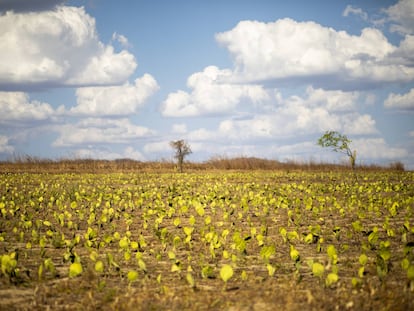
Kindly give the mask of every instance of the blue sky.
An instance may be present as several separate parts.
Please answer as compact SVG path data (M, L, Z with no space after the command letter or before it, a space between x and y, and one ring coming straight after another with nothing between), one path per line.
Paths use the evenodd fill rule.
M192 148L191 161L203 161L216 156L254 156L280 160L344 162L347 158L316 146L316 140L327 130L335 130L347 135L358 154L357 164L385 164L401 160L409 170L414 167L414 1L273 1L269 0L187 1L114 1L0 0L0 129L0 160L26 154L44 158L86 158L154 160L172 159L173 152L169 146L171 140L186 139Z

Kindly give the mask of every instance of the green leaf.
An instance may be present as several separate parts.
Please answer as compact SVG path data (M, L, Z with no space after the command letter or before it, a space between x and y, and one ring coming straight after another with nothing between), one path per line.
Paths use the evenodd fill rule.
M175 218L173 221L174 226L178 227L179 226L181 222L180 218Z
M128 281L131 283L137 280L139 275L137 271L133 270L130 270L127 275Z
M75 262L71 264L69 268L69 277L71 278L79 276L83 271L83 269L81 263L77 262Z
M214 272L213 267L209 266L204 266L202 269L201 274L203 279L204 278L212 278L214 276Z
M131 241L130 243L131 249L136 250L137 250L139 246L138 242L134 241Z
M241 279L244 281L246 281L248 278L247 272L244 270L241 272Z
M293 245L290 245L290 256L292 260L296 262L300 260L300 256L299 251L297 251Z
M411 281L413 281L414 279L414 265L410 265L407 270L407 278Z
M329 245L327 248L327 253L330 259L332 264L336 264L337 262L337 253L335 248L334 245Z
M233 269L230 265L226 264L225 265L224 264L220 270L220 276L222 280L226 283L233 275Z
M368 241L370 244L370 245L374 246L377 242L379 237L378 234L378 228L376 227L375 226L373 230L368 236Z
M265 259L266 263L272 255L273 256L275 253L275 246L273 245L269 245L271 246L263 246L260 251L260 255L264 261Z
M171 268L171 272L177 272L181 271L181 267L179 263L176 263L172 264Z
M363 278L365 270L364 266L363 266L359 268L358 272L358 276L361 278Z
M104 269L104 265L102 261L97 261L95 264L95 271L101 273L103 273Z
M405 270L407 270L409 268L410 264L410 263L409 259L405 258L404 258L401 263L401 267Z
M325 281L327 286L329 287L330 286L337 282L338 282L339 278L337 274L335 273L329 273L327 276Z
M119 244L120 248L125 249L127 249L129 246L129 242L127 237L122 237L124 238L120 239Z
M383 259L384 261L388 261L391 257L391 253L389 249L387 248L383 249L380 250L380 255Z
M287 233L287 239L290 241L299 240L299 233L298 235L297 231L291 231Z
M305 240L304 238L305 243L309 244L313 243L313 235L314 234L310 233L306 235Z
M359 263L363 266L367 263L368 259L368 258L365 254L361 254L359 257Z
M268 272L269 276L273 276L275 274L276 268L270 264L268 264L266 265Z
M43 264L40 264L38 270L38 279L41 280L42 278L44 268Z
M195 282L193 277L191 273L189 271L186 276L186 279L189 284L191 287L195 287Z
M194 229L193 227L184 227L183 229L185 234L187 235L185 236L191 236L192 233Z
M168 253L167 253L170 260L175 260L176 256L174 252L172 251L168 251Z
M141 270L145 272L147 271L146 265L144 261L142 259L138 259L138 265Z
M315 262L314 264L313 262L312 268L312 272L314 276L318 277L322 277L322 274L323 276L325 270L323 265L317 262Z
M360 221L358 220L354 221L356 222L352 222L353 229L358 232L361 232L363 229L363 227Z

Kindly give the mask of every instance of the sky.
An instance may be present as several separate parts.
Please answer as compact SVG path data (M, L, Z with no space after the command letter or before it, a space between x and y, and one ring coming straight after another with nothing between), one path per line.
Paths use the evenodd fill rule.
M0 0L0 160L8 160L25 155L47 159L78 158L110 159L129 158L144 161L172 160L174 152L168 144L172 140L185 139L193 152L187 159L196 163L219 157L250 156L285 161L346 163L346 156L318 146L317 141L327 130L338 131L352 140L350 147L357 152L357 164L374 164L385 165L399 161L409 170L414 168L414 0L281 1L269 0L183 0L119 1L101 0L79 1L45 0Z

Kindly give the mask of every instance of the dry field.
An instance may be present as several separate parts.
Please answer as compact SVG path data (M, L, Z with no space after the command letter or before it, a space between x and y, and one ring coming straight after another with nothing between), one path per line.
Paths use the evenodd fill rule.
M275 170L245 171L203 170L179 174L170 172L32 173L13 172L0 174L0 253L1 259L0 310L414 310L414 173L390 171L280 171Z

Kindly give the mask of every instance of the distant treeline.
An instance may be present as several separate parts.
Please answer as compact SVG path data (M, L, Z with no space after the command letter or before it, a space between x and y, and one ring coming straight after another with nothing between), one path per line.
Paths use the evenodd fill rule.
M103 160L93 159L61 159L57 160L45 159L29 156L20 156L7 161L0 162L0 172L48 172L52 173L81 172L99 173L114 172L125 172L144 171L171 172L176 171L177 167L176 163L167 160L153 161L140 161L129 159ZM189 171L212 170L281 170L290 171L294 170L321 171L330 171L351 170L350 166L346 164L321 163L313 161L306 162L290 161L283 162L276 160L265 159L253 157L235 157L231 158L218 156L220 157L214 157L204 162L184 162L184 172ZM372 165L358 165L356 170L381 170L404 171L404 164L400 162L392 162L388 166Z

